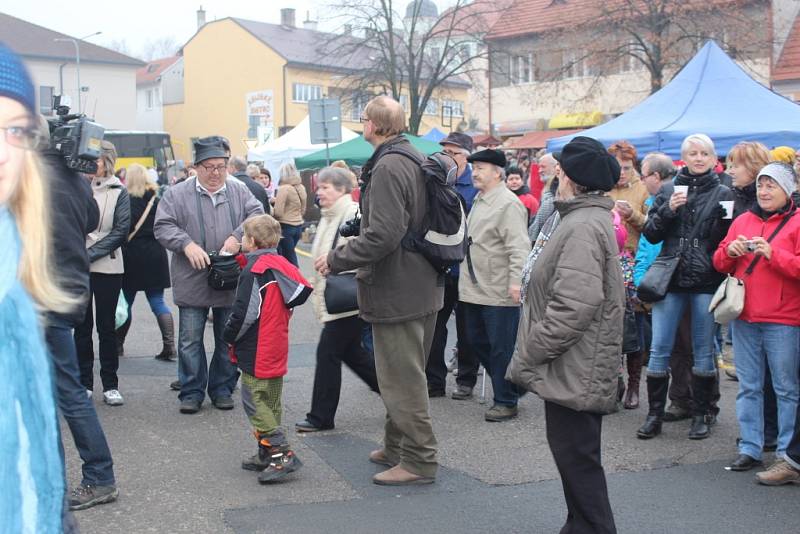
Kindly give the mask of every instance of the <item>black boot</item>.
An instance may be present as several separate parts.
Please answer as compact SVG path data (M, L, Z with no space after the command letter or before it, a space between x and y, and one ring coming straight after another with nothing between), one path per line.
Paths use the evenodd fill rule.
M262 471L268 467L269 467L271 460L271 452L273 447L266 437L260 437L256 433L256 438L258 441L258 450L256 454L242 461L242 469L252 471Z
M125 339L130 328L132 319L131 319L130 313L127 320L120 328L116 329L116 335L118 355L120 357L124 356L124 345Z
M171 313L157 315L157 321L162 337L163 348L160 354L156 355L155 359L166 361L174 361L176 358L176 354L174 340L174 325Z
M666 374L662 376L652 376L648 375L646 379L647 385L649 409L645 422L637 431L637 437L640 439L650 439L661 433L663 419L669 383L669 375Z
M706 439L710 433L710 426L706 418L708 413L711 399L716 378L714 375L710 376L703 376L692 374L692 418L691 427L688 435L689 439L696 440Z
M277 482L285 478L285 477L301 468L303 464L293 451L285 447L274 447L272 451L269 466L262 471L258 478L259 483L266 484Z

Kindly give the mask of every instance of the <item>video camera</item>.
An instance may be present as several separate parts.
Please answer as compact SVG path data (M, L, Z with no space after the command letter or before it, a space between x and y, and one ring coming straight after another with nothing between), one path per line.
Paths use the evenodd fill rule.
M65 105L61 105L61 96L54 96L54 108L58 117L54 119L47 119L50 132L50 148L59 151L64 158L68 167L82 173L94 175L97 171L97 160L100 156L101 146L105 131L104 127L90 120L84 114L69 114L70 108Z

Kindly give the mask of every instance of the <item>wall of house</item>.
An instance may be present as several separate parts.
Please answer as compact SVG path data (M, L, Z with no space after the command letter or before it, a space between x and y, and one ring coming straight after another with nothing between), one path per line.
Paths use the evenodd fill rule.
M137 86L137 112L136 129L146 131L163 131L164 127L161 83ZM151 94L148 99L148 92Z
M176 104L183 103L184 99L184 59L181 57L172 65L163 71L161 75L161 95L163 104Z
M790 80L788 81L779 81L773 83L773 90L791 100L800 104L800 80Z
M107 65L82 62L80 68L80 84L89 90L81 93L82 111L107 128L112 129L132 129L136 127L137 118L136 85L136 66ZM41 95L41 87L52 87L55 94L59 94L63 83L63 93L71 99L72 112L77 113L79 109L77 94L77 70L74 62L67 63L61 70L62 74L60 79L59 72L60 62L35 59L26 61L35 85L37 94L37 104L42 110Z

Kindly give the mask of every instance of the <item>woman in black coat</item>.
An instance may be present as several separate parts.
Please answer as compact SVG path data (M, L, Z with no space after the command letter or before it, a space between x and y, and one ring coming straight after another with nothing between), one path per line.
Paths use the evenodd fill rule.
M131 208L131 231L127 245L123 250L125 269L122 289L129 307L129 316L127 322L117 330L119 352L122 356L124 341L131 324L131 315L132 305L138 291L144 291L152 311L156 317L163 341L163 350L154 358L165 361L174 361L176 356L174 340L174 323L170 310L164 302L164 289L170 287L170 275L166 251L156 240L153 233L153 226L158 205L157 186L149 182L146 168L137 164L133 164L128 168L126 176Z

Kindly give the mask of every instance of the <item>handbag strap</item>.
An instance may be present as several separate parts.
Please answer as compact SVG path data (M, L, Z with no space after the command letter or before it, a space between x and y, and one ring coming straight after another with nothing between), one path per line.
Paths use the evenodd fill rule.
M773 232L766 240L768 243L772 241L783 227L788 223L791 218L795 213L796 209L792 209L782 220L781 222ZM756 256L752 261L745 271L746 275L752 274L756 265L762 256Z
M207 251L206 240L206 235L200 195L200 193L197 189L198 182L196 178L195 188L196 196L196 202L203 249ZM227 200L232 227L232 232L236 230L237 226L232 204L231 196L228 193L226 188L226 200ZM212 200L212 206L213 204L213 198Z
M138 232L148 216L155 202L156 198L156 194L154 193L147 205L142 215L136 224L133 231L129 234L127 239L129 243Z

